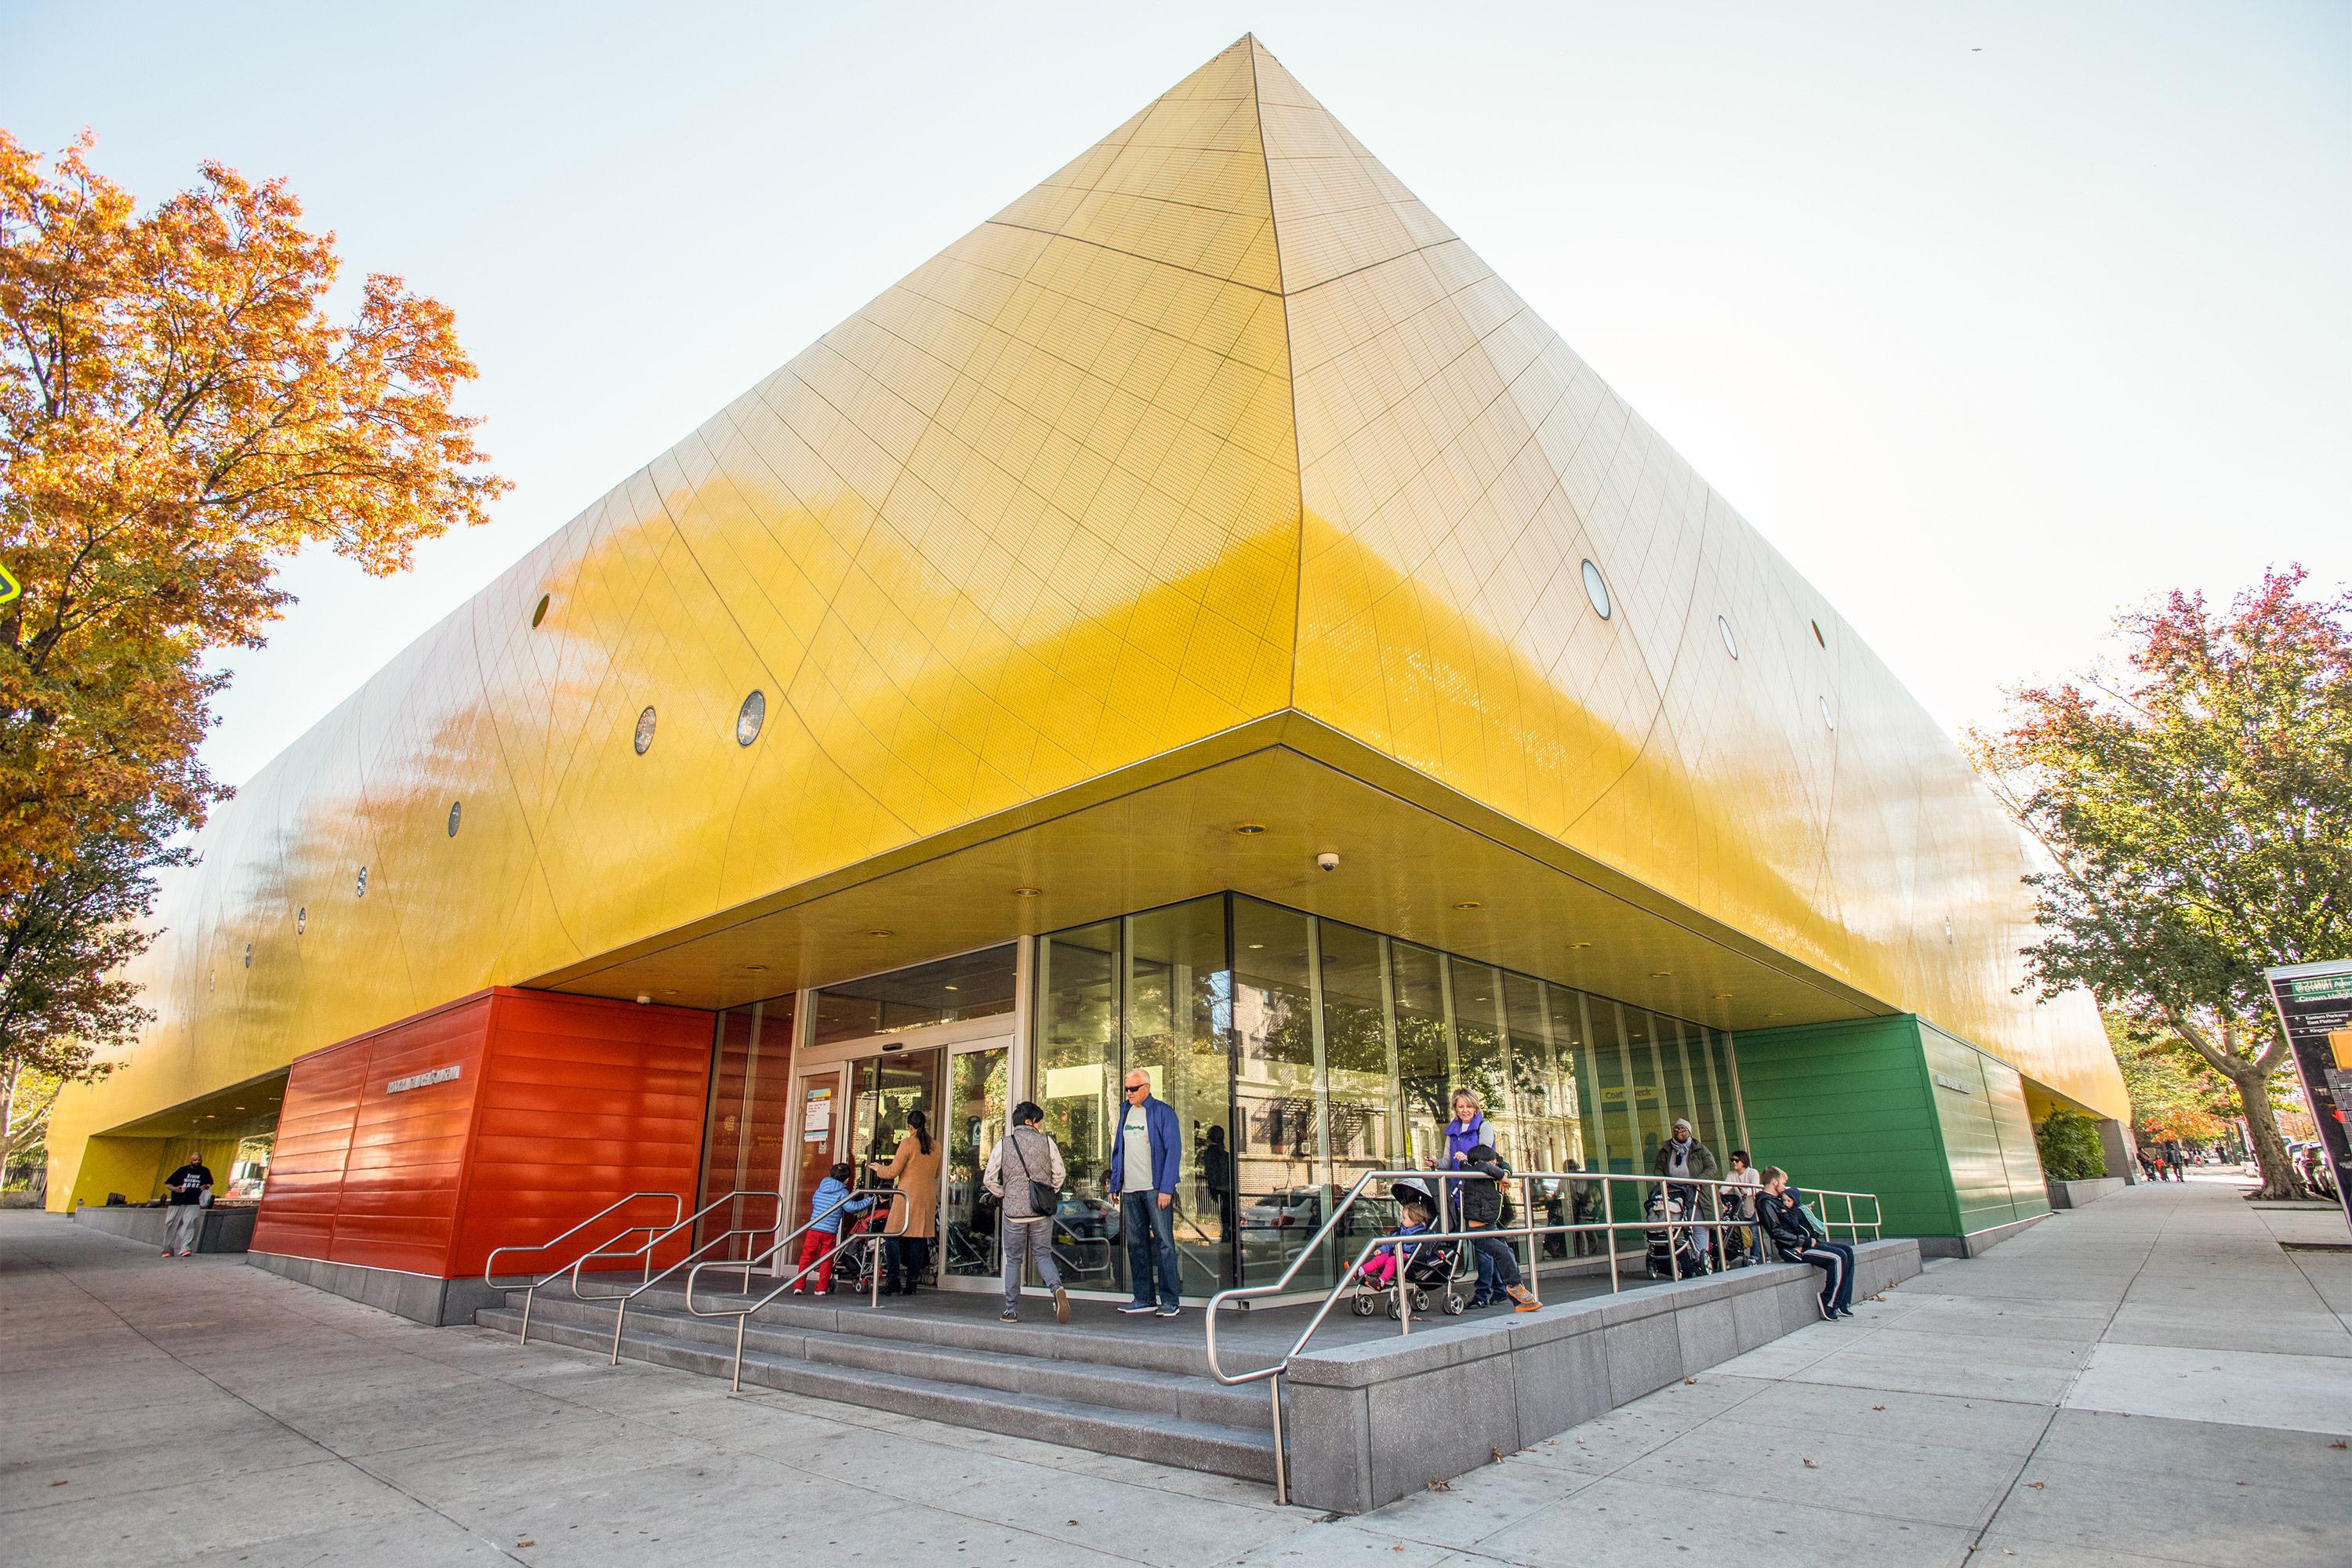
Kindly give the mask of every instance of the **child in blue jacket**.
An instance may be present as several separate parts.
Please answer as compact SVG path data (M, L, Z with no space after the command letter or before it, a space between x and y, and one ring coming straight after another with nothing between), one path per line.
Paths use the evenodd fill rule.
M852 1199L847 1183L856 1172L852 1165L837 1162L816 1188L812 1200L812 1222L804 1234L797 1268L804 1273L812 1264L817 1264L815 1292L821 1295L830 1290L835 1260L834 1249L844 1216L862 1213L872 1207L873 1195ZM803 1284L795 1282L792 1294L803 1294Z

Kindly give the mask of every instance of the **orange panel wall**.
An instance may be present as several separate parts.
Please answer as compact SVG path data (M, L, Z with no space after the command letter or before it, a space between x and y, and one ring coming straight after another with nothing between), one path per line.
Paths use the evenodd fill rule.
M479 1273L492 1247L543 1240L635 1189L677 1193L690 1202L697 1183L712 1024L709 1014L493 988L297 1059L289 1075L268 1185L257 1223L252 1249L450 1279ZM388 1093L394 1079L455 1066L457 1079ZM666 1216L669 1205L644 1205L630 1218Z
M453 1257L453 1277L479 1273L492 1247L538 1242L635 1190L674 1193L691 1209L698 1185L714 1023L710 1013L503 989L496 991L488 1054L478 1090L465 1212ZM628 1219L651 1217L653 1205L645 1205Z

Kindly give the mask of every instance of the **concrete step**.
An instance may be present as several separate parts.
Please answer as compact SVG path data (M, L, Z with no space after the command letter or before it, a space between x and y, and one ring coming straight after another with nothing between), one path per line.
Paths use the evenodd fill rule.
M1270 1430L1269 1403L1262 1387L1222 1385L1205 1375L1037 1353L1032 1342L1055 1325L1026 1321L1015 1328L992 1322L980 1329L986 1349L967 1344L976 1326L951 1323L951 1342L864 1331L884 1321L909 1321L851 1310L842 1314L856 1332L791 1326L755 1317L746 1337L746 1347L781 1357L861 1369L880 1375L908 1375L1008 1392L1043 1389L1080 1403L1254 1430ZM673 1339L719 1346L732 1355L734 1320L699 1317L655 1305L651 1291L630 1309L628 1323ZM595 1328L609 1341L615 1309L609 1303L544 1295L533 1308L532 1330L552 1321ZM1122 1352L1129 1346L1108 1335L1082 1335L1088 1349L1104 1341Z
M1036 1358L1019 1358L1033 1373L1031 1389L984 1386L912 1374L893 1365L881 1376L869 1367L817 1361L760 1348L747 1336L742 1382L754 1385L1093 1451L1262 1481L1272 1480L1271 1434L1152 1411L1124 1409L1063 1396L1034 1387L1052 1374ZM626 1358L723 1378L731 1368L731 1329L724 1344L669 1332L676 1325L669 1314L632 1311L621 1350ZM611 1342L609 1310L600 1325L566 1310L549 1312L544 1302L532 1312L531 1336L586 1351L607 1352ZM520 1331L520 1307L485 1309L476 1314L477 1324L509 1333Z
M1009 1336L990 1312L960 1319L899 1310L888 1304L875 1310L865 1296L840 1295L798 1299L786 1297L761 1310L753 1323L809 1331L853 1334L862 1338L907 1341L1049 1359L1078 1361L1206 1377L1207 1366L1197 1309L1189 1309L1179 1326L1121 1319L1114 1327L1055 1324L1049 1303L1042 1297L1024 1298L1021 1332ZM646 1291L631 1309L632 1316L647 1308L686 1315L685 1291L662 1284ZM729 1300L732 1294L705 1290L698 1294L698 1303L707 1310ZM1230 1314L1220 1326L1229 1328L1248 1320L1246 1313ZM559 1298L561 1291L541 1291L541 1303ZM509 1304L520 1304L520 1291L509 1293ZM733 1321L723 1321L731 1340Z

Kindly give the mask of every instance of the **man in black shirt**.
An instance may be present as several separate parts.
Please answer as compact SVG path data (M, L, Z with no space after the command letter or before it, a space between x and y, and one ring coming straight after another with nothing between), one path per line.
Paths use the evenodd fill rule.
M167 1242L162 1256L191 1256L198 1235L204 1197L213 1186L214 1175L202 1162L200 1152L191 1152L187 1163L172 1173L163 1182L168 1204L166 1232Z

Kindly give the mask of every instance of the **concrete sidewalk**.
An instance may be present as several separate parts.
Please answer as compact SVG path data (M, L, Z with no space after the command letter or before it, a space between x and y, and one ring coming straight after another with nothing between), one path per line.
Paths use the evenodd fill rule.
M1274 1508L1266 1487L765 1391L730 1397L724 1382L458 1328L426 1328L264 1272L232 1256L173 1259L53 1216L0 1211L0 1564L610 1564L833 1563L1207 1565L1309 1529L1313 1514Z
M1750 1567L2010 1563L2033 1568L2144 1568L2159 1563L2344 1566L2352 1555L2352 1250L2284 1250L2272 1226L2301 1241L2347 1241L2344 1227L2252 1208L2235 1180L2135 1187L2084 1209L2061 1212L1978 1259L1943 1261L1844 1323L1815 1325L1432 1492L1270 1548L1268 1561L1326 1561L1342 1537L1391 1563L1570 1564L1593 1568L1714 1561Z
M1263 1487L767 1392L730 1398L722 1383L457 1329L425 1329L219 1257L171 1260L48 1216L0 1211L0 1562L271 1564L934 1563L1560 1564L1589 1568L1710 1560L1746 1568L1977 1562L2093 1568L2174 1563L2344 1564L2352 1552L2352 1251L2284 1249L2343 1233L2242 1203L2236 1183L2142 1187L2052 1218L1979 1259L1944 1262L1844 1323L1817 1325L1433 1491L1350 1521L1273 1508Z

